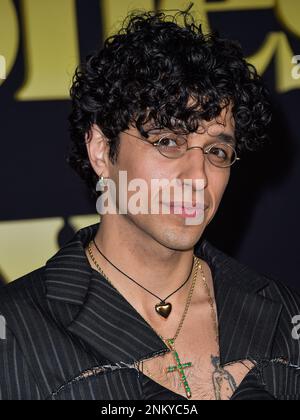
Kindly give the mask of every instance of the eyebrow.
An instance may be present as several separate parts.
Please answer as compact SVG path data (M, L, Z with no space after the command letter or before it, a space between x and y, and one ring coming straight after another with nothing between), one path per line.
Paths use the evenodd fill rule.
M144 129L145 133L151 135L158 134L163 131L171 131L164 127L152 127L154 128Z
M225 133L221 133L215 138L217 138L223 142L234 145L236 145L236 141L235 137L229 134Z

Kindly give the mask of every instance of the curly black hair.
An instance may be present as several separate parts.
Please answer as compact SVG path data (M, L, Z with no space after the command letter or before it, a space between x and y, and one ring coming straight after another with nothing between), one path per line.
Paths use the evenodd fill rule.
M120 141L119 134L134 123L142 135L147 136L142 126L150 120L155 126L164 127L174 131L179 128L174 120L183 122L188 132L196 132L200 120L209 121L217 117L225 106L232 104L232 111L235 122L235 132L238 152L257 150L267 139L267 127L271 120L271 110L268 91L254 67L245 60L240 44L235 41L221 38L217 31L204 35L201 24L196 24L189 7L186 11L179 11L173 15L168 15L163 11L147 11L136 10L130 13L123 22L121 29L114 35L107 38L102 48L87 56L85 61L76 70L71 88L72 110L69 120L72 145L68 158L68 162L86 182L96 197L95 186L98 178L91 166L88 157L85 142L85 135L89 132L92 125L96 123L110 142L110 161L116 163ZM188 104L190 97L194 102ZM177 22L182 16L181 23Z

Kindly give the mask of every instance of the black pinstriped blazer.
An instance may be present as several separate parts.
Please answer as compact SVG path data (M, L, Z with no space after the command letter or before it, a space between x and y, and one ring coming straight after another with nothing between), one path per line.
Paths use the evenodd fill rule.
M91 268L85 255L84 248L97 231L99 223L80 230L69 243L65 246L41 268L0 289L0 313L5 317L7 326L6 339L0 339L0 399L99 400L118 400L187 399L170 391L153 381L138 371L136 362L170 351L150 326L118 291L111 286L99 273ZM221 364L248 359L256 360L257 365L245 378L231 399L300 399L300 341L292 338L292 318L300 313L300 298L286 287L254 272L218 250L205 240L201 240L194 250L196 254L207 262L212 270L219 318Z

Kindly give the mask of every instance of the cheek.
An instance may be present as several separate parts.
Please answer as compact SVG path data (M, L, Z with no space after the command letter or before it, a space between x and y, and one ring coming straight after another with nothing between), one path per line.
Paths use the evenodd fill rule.
M211 179L208 179L208 188L212 196L216 206L218 206L220 203L224 194L230 179L230 170L225 171L218 176L211 177Z
M118 171L122 170L127 172L128 178L129 181L135 179L142 179L146 181L152 178L156 178L159 167L158 159L154 159L155 150L152 150L151 146L149 146L142 144L135 147L128 143L128 148L121 147L117 166Z
M170 169L168 165L160 157L159 153L155 149L151 150L146 149L143 153L131 154L131 156L128 156L126 160L123 165L124 170L126 170L128 175L128 181L135 179L140 179L146 182L150 187L152 179L160 179L164 178L169 179L170 177Z
M156 150L151 151L146 146L145 149L136 148L134 151L121 149L119 154L118 161L111 172L116 183L117 187L117 201L119 196L126 197L129 201L132 196L137 197L137 192L141 199L146 203L151 203L151 183L152 179L169 178L169 172L167 166L161 163L160 156L156 156ZM122 178L120 173L121 171L126 173L126 175L122 174Z
M228 170L225 174L225 175L221 177L218 184L222 195L223 195L228 185L230 178L230 170Z

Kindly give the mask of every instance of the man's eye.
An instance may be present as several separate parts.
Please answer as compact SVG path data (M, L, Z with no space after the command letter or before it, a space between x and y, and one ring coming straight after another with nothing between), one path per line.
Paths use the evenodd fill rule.
M159 140L159 145L162 147L166 147L170 148L174 147L178 147L178 141L177 143L176 139L168 137L164 137Z
M213 147L210 151L210 152L215 154L218 155L222 156L226 155L226 151L223 149L219 147Z
M225 160L229 158L229 156L228 151L223 149L224 148L218 147L214 147L212 148L211 148L209 153L214 155L216 157L220 159Z

